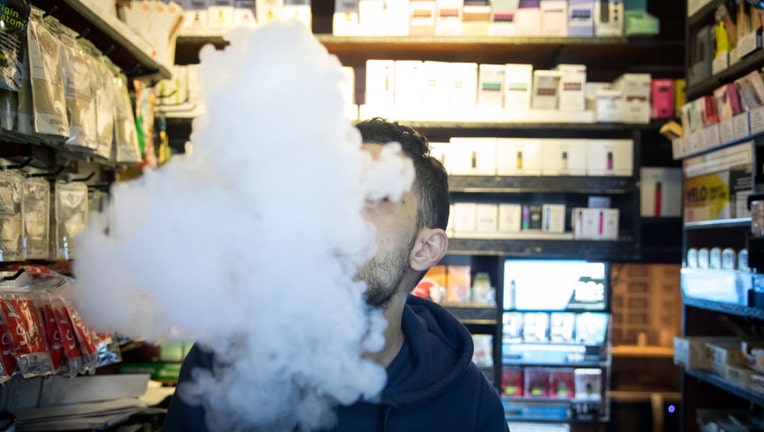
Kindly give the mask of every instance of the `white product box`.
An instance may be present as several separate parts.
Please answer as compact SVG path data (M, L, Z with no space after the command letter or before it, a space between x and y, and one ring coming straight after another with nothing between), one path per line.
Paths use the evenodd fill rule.
M541 139L511 138L497 138L496 143L496 151L497 175L530 176L541 175Z
M476 204L476 232L485 233L495 233L498 229L498 204Z
M622 0L602 0L594 2L594 27L596 36L623 36L623 25L624 7Z
M682 215L681 208L682 199L681 184L682 179L681 168L646 167L640 169L640 215L643 217L679 217Z
M285 0L283 11L283 18L288 19L294 19L304 24L307 28L312 29L312 12L310 0Z
M436 4L435 27L435 35L462 35L462 18L463 0L437 0Z
M395 90L395 60L366 60L366 83L365 104L372 106L391 106L394 104Z
M517 36L541 36L541 16L539 8L518 8L515 12L514 16L515 30Z
M367 36L409 36L409 16L410 8L408 0L398 0L394 1L382 0L360 0L358 8L359 14L359 34Z
M234 27L250 27L248 28L256 27L257 23L255 15L255 0L249 1L239 1L235 2L234 15Z
M559 94L558 109L562 111L585 111L586 65L560 64L555 69L561 72L561 76L559 84Z
M620 122L622 117L621 112L621 106L623 98L620 92L615 90L606 90L602 89L597 91L595 97L595 117L597 122Z
M477 203L457 202L459 203L454 203L454 231L457 235L461 233L475 233L477 226L476 214L477 208Z
M435 34L436 0L411 0L410 3L409 30L411 36L431 36Z
M488 34L492 36L512 36L516 35L516 27L515 23L516 17L516 11L519 1L517 0L510 0L508 5L495 3L491 5L490 22L488 26Z
M540 5L540 32L542 36L568 36L568 0L541 0Z
M594 0L569 0L568 9L568 36L573 37L590 37L594 36Z
M451 137L450 142L454 149L459 149L457 153L458 157L466 159L466 161L460 161L455 165L453 174L460 175L496 175L496 138L471 138Z
M421 109L423 98L423 62L416 60L396 60L394 73L395 77L394 82L394 102L397 109L403 109L404 111Z
M422 103L432 114L435 118L444 118L448 109L450 101L449 95L451 82L449 78L451 73L451 64L446 62L425 61L423 64L422 75L422 84L423 88Z
M561 204L544 204L542 207L542 232L560 233L564 232L565 224L565 205Z
M622 97L618 106L618 116L621 122L639 124L648 124L650 120L651 108L650 101L646 98L626 97Z
M619 232L619 209L599 209L599 213L597 216L597 230L595 238L597 240L617 240Z
M599 209L579 208L572 209L571 222L574 238L579 239L585 239L589 240L594 239L597 231L597 213Z
M349 36L358 35L360 32L358 10L358 0L335 0L335 11L333 15L333 35L338 36Z
M587 148L587 174L593 176L631 176L633 172L633 141L621 139L590 139Z
M651 88L652 78L651 74L641 73L627 73L622 75L614 81L614 88L621 91L622 95L629 98L636 97L649 99L651 95Z
M474 111L477 105L478 73L478 63L450 63L450 88L447 93L449 97L449 105L451 112L455 111L457 116L461 113L466 113Z
M256 0L256 17L258 24L263 25L275 20L283 18L284 0Z
M485 1L483 4L477 3L464 4L462 12L462 34L467 35L484 36L488 34L489 30L489 24L491 21L491 6L489 1Z
M532 109L539 109L554 110L558 108L558 96L561 77L561 72L554 70L535 70L533 73L533 90L531 104Z
M479 64L479 71L478 98L478 107L481 109L499 109L503 108L503 103L505 75L505 65L483 64Z
M507 64L505 71L505 84L504 89L505 93L504 106L506 110L516 112L527 112L531 106L531 100L533 85L533 65L529 64Z
M522 206L518 204L501 203L498 207L498 230L502 233L519 232L521 229L521 218Z
M541 152L542 156L541 165L541 174L545 176L566 175L586 175L587 153L587 139L541 139Z
M448 168L446 164L446 160L449 159L449 149L451 148L451 144L447 142L430 142L430 155L442 163L448 173Z
M209 6L207 10L207 17L208 21L207 26L208 30L216 32L224 32L234 27L234 6Z

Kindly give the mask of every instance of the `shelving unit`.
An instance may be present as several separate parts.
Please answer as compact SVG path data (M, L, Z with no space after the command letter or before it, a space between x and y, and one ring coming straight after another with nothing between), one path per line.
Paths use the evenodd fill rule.
M683 336L731 336L738 333L731 329L735 325L750 328L757 326L764 320L764 309L749 307L748 292L752 285L752 274L744 270L709 270L684 268L682 272L683 302ZM759 123L764 111L755 110L737 115L733 122L718 126L718 130L727 130L724 135L712 126L689 137L690 142L684 144L685 175L692 164L686 161L711 160L734 146L752 156L749 162L752 190L761 190L761 143L764 132ZM736 384L716 374L696 369L684 369L682 378L681 429L691 432L699 430L695 414L702 409L738 409L756 411L764 406L764 394ZM734 217L687 222L683 226L683 253L690 248L732 248L737 251L748 248L751 217ZM685 90L688 102L711 93L723 84L732 82L743 75L760 68L764 65L764 50L758 49L707 78L688 82ZM690 46L695 44L696 34L702 26L714 23L714 13L723 0L710 0L696 10L686 21L685 38ZM693 59L688 51L685 61L687 71L691 69ZM734 123L734 134L729 133Z

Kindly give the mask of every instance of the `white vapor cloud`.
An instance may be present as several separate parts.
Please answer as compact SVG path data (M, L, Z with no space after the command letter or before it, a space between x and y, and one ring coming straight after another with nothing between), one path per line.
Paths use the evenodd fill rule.
M195 383L181 392L189 401L206 405L211 430L313 430L333 424L332 406L379 394L386 379L384 369L361 357L363 352L381 350L385 323L380 313L366 308L363 295L365 283L353 280L357 267L375 254L374 228L360 216L366 199L385 196L395 199L413 183L413 167L396 152L385 151L377 162L361 149L361 135L343 115L342 67L302 24L280 21L260 28L230 34L231 44L221 52L209 46L201 50L200 80L208 113L195 120L191 138L195 149L155 171L146 171L142 179L113 185L109 212L94 216L77 240L77 258L74 264L76 302L88 324L155 341L179 330L214 350L221 366L212 374L198 371Z

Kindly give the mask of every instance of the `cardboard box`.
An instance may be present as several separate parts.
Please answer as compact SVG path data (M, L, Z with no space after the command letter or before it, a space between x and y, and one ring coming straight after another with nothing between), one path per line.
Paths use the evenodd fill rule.
M678 336L674 338L674 364L688 369L697 369L706 370L710 368L710 357L706 343L712 341L729 341L734 339L740 341L736 338L726 337L694 336Z
M435 27L435 35L462 35L462 16L463 0L437 0L436 4Z
M482 138L484 137L471 138L454 137L450 139L450 144L455 148L459 148L459 157L463 157L463 151L466 151L466 164L461 162L454 166L453 174L460 175L495 175L497 171L496 168L496 138Z
M623 22L624 16L624 10L622 0L604 0L602 1L595 1L594 8L594 27L596 36L623 36L624 28Z
M504 367L502 370L502 380L501 387L503 396L508 396L519 397L524 395L524 377L523 368L517 367Z
M448 105L450 110L464 113L468 113L474 111L477 105L478 77L478 63L452 63L449 65L450 87L448 91L449 100Z
M575 392L575 399L594 400L601 401L602 385L602 372L600 369L592 368L578 368L574 370Z
M725 121L732 120L734 116L743 112L743 107L738 92L737 87L731 83L729 84L725 84L714 90L714 97L716 104L720 122Z
M571 221L572 230L575 239L591 240L596 237L597 229L597 223L598 209L580 208L575 208L572 210Z
M338 36L351 36L360 34L358 10L358 0L335 0L335 11L333 15L332 30L333 35Z
M476 204L476 231L482 233L496 233L498 230L498 204Z
M585 111L586 65L561 64L555 68L561 72L559 87L559 92L558 109L562 111Z
M500 203L498 209L498 229L500 233L519 232L521 229L521 224L522 216L521 218L522 206L519 204Z
M255 11L258 24L263 25L275 20L284 18L283 17L284 0L256 0L256 6Z
M453 203L454 207L453 209L454 217L454 230L457 235L461 233L475 233L477 225L476 216L476 203L461 202Z
M504 87L505 77L505 65L485 64L479 64L478 101L478 107L481 109L499 109L503 108Z
M520 7L514 12L515 32L517 36L540 36L541 23L540 4L540 0L530 0L521 5L522 6L529 5L526 7Z
M587 156L587 139L542 139L541 148L542 159L541 170L541 174L545 176L551 176L566 175L573 176L586 174Z
M542 207L542 232L559 233L564 232L565 224L565 204L544 204Z
M538 205L522 205L521 226L521 230L541 230L541 213L542 207Z
M533 92L531 102L532 109L549 110L554 110L558 108L560 82L562 77L562 72L554 70L533 70Z
M568 36L568 0L541 0L539 9L540 19L540 30L541 36L553 37L558 36Z
M645 167L640 169L640 215L643 217L681 217L681 210L682 195L681 188L682 174L680 168Z
M573 368L555 368L548 371L549 383L548 396L553 398L566 399L572 399L575 395L575 376Z
M394 63L394 103L396 106L406 110L416 110L420 109L423 101L423 62L416 60L396 60Z
M548 389L549 391L549 377L547 369L535 367L526 367L524 373L525 382L524 385L524 396L527 398L545 398L549 396Z
M532 96L533 82L533 65L529 64L507 64L505 74L505 84L504 89L505 93L504 106L507 111L523 113L530 109Z
M511 138L497 138L496 143L496 149L497 175L533 176L541 174L541 139Z
M371 59L366 61L366 71L365 104L372 106L393 106L395 98L395 60L377 60Z
M422 90L423 106L437 118L442 118L448 110L451 102L451 87L454 83L451 77L451 64L446 62L425 61L423 64L422 75ZM472 102L471 107L474 107L476 102ZM475 93L477 92L477 88L475 88Z
M409 16L410 8L408 0L398 0L393 2L385 0L361 0L358 7L359 15L359 25L360 35L369 36L409 36Z
M447 302L452 303L469 303L471 300L471 270L470 266L449 265L447 268Z
M653 79L651 83L651 94L652 104L651 119L662 119L673 118L675 114L674 103L674 79Z
M598 228L597 233L595 236L595 240L617 240L619 233L619 209L600 209L598 216Z
M723 341L712 341L706 342L709 370L714 373L720 376L725 376L728 364L737 365L742 365L741 348L741 339L731 339Z
M568 9L568 36L573 37L590 37L594 36L594 0L569 0Z
M489 24L491 21L491 6L489 1L485 1L485 3L476 3L464 4L462 11L462 35L469 35L484 36L488 34Z
M598 139L589 139L587 147L587 175L594 176L631 176L633 172L633 140L614 139L610 140Z

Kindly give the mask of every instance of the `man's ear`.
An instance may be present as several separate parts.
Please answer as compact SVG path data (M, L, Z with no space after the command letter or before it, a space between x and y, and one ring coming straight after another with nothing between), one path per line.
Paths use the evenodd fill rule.
M440 261L447 251L448 243L447 236L444 230L439 228L423 228L419 233L410 257L410 265L413 270L418 271L425 271Z

